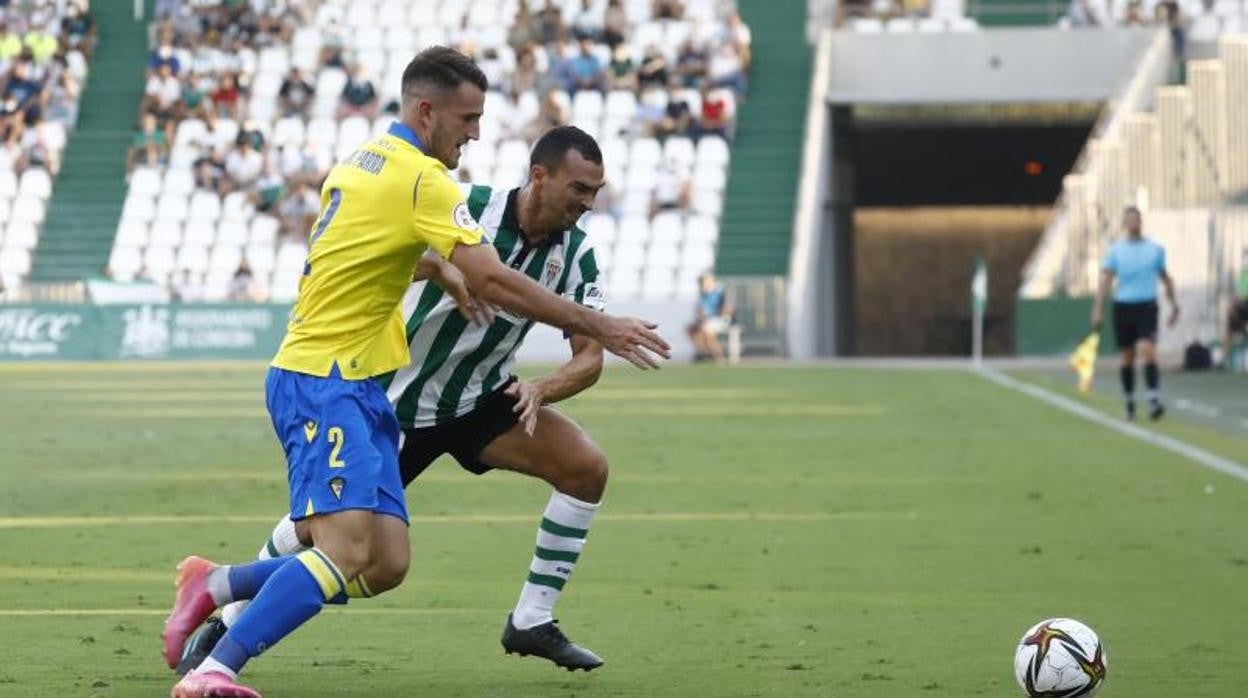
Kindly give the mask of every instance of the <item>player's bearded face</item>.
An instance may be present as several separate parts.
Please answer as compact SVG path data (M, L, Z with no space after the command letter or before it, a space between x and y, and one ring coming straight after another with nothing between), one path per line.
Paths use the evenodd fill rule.
M446 93L438 107L432 111L433 124L430 148L434 156L450 169L456 169L464 147L469 141L478 139L480 120L484 106L484 92L471 83L462 83L458 89Z
M546 200L543 205L550 210L559 211L560 229L570 228L585 213L593 208L597 192L604 185L604 175L603 166L585 159L579 152L573 149L568 151L560 168L548 176L543 193Z

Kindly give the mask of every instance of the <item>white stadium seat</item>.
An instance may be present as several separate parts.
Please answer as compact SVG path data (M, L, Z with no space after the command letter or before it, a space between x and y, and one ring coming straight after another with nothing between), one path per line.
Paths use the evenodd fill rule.
M217 234L215 226L211 220L191 218L186 224L183 229L182 245L197 245L208 247L216 242Z
M184 232L182 221L158 219L151 223L149 230L149 246L176 247L182 243Z
M185 196L177 194L162 194L157 201L155 212L156 219L182 221L186 219L189 212L188 201Z
M37 245L38 237L38 228L35 222L14 219L9 222L5 231L2 246L8 248L32 249Z
M19 195L30 196L45 200L51 195L52 185L51 175L41 167L32 167L24 172L20 177L18 191Z
M176 257L174 247L152 245L148 247L144 253L143 265L153 275L166 277L175 267Z
M186 270L194 272L204 272L208 267L208 249L206 246L194 244L185 244L179 248L175 264L175 270Z
M156 209L155 201L154 197L143 194L130 193L127 197L123 206L122 218L149 222L155 217Z
M30 250L18 247L0 247L0 273L23 276L29 273L32 265L32 256Z
M248 224L245 220L237 219L222 220L216 228L215 233L215 240L217 244L222 244L238 246L245 245L249 240L249 231Z
M171 168L165 173L161 190L162 193L176 194L188 196L195 190L195 186L194 175L190 169L178 168ZM131 184L131 191L135 190L133 182Z
M43 222L45 215L45 201L36 195L22 194L12 201L9 215L12 221L20 221L38 224Z
M146 167L138 167L130 174L129 193L155 196L159 194L162 188L160 171L156 168Z
M216 193L205 191L197 191L190 198L187 217L194 220L216 221L220 218L222 206L220 197Z
M262 214L255 217L251 222L249 240L252 245L265 244L272 246L276 241L280 226L280 222L275 218L271 216Z
M133 280L144 264L142 254L138 247L130 246L116 246L110 254L109 267L114 278L123 281Z

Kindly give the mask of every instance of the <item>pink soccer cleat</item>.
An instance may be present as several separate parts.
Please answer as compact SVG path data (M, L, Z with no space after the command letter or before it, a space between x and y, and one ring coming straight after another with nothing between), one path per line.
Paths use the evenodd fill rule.
M178 565L177 589L173 609L166 620L162 636L164 647L164 657L171 670L177 666L187 638L216 608L216 604L206 586L207 575L217 567L213 562L197 556L189 556ZM247 694L220 694L225 695L251 695Z
M245 686L239 684L225 674L213 671L201 672L192 671L183 677L171 690L170 698L261 698L261 694Z

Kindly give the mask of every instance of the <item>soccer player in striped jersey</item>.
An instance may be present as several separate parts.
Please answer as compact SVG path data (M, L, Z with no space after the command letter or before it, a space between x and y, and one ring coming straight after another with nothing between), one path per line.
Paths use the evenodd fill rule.
M403 430L399 459L403 483L406 487L440 455L450 454L468 471L478 475L493 469L511 470L546 480L554 489L539 524L536 549L517 604L505 626L502 642L505 651L544 657L565 668L591 670L603 664L596 654L569 641L553 620L553 608L574 569L605 488L608 470L606 457L580 426L547 405L574 396L597 382L603 363L602 345L587 336L569 336L573 358L551 374L523 383L511 374L515 356L533 322L500 310L489 326L474 326L456 311L456 302L435 284L417 283L409 289L403 304L412 363L383 379ZM529 180L522 188L506 191L476 185L469 190L468 207L503 260L555 293L598 311L606 306L591 240L574 224L591 205L603 181L602 155L594 139L574 126L551 129L533 147ZM243 604L232 605L189 640L181 670L195 666L237 616ZM285 517L260 552L262 559L304 551L308 535Z
M322 211L310 237L309 255L287 332L266 378L266 406L287 458L291 519L303 523L313 546L297 555L230 566L191 556L180 565L174 604L163 630L164 657L172 669L180 663L189 634L219 607L237 600L253 600L200 665L173 688L172 698L258 698L258 692L237 683L237 674L247 662L317 615L324 605L374 595L401 584L411 555L398 457L402 429L379 379L410 363L400 304L420 261L430 249L456 267L459 283L444 262L433 265L449 273L433 274L446 287L470 286L484 302L506 308L512 313L596 338L604 347L641 367L655 366L670 350L648 322L606 315L550 293L528 275L502 264L494 248L482 242L482 232L446 170L457 166L462 145L476 138L488 81L470 60L449 47L423 50L404 71L402 117L385 133L367 142L332 170L322 190Z

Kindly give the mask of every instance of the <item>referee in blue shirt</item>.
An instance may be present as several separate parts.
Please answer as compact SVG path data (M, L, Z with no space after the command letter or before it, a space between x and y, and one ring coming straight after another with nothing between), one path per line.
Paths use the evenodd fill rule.
M1125 397L1127 420L1135 418L1135 403L1134 399L1136 346L1138 345L1144 362L1145 381L1148 391L1150 419L1159 420L1165 412L1159 393L1159 374L1154 353L1158 324L1157 286L1159 279L1164 286L1170 310L1167 326L1174 327L1180 312L1176 301L1173 282L1166 270L1164 247L1142 236L1142 215L1134 205L1124 212L1124 226L1128 234L1126 239L1114 243L1105 259L1092 313L1093 328L1100 328L1104 301L1108 289L1113 285L1113 323L1117 346L1121 353L1120 378Z

